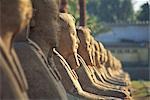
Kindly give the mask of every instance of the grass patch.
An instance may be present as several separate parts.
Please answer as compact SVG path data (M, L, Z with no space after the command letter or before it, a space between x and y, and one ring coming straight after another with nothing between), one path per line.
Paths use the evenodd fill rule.
M139 99L148 100L150 99L150 81L132 81L133 92L132 95L133 93L133 98L136 100L141 100Z

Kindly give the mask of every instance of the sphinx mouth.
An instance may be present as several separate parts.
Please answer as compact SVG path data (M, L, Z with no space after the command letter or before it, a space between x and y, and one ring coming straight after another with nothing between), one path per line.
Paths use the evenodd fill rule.
M77 52L72 52L69 56L68 54L68 58L67 56L66 59L69 63L70 61L70 63L72 66L73 69L76 69L80 67L80 63L78 57L77 56ZM73 64L71 64L71 63L72 63Z

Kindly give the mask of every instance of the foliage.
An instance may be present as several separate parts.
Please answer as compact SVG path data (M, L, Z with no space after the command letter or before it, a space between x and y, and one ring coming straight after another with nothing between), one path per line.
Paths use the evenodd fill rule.
M97 16L99 21L108 22L114 23L117 22L128 22L132 21L134 17L133 16L134 13L133 8L131 1L132 0L90 0L88 4L87 5L87 9L90 14Z
M86 13L87 19L86 18L87 22L87 27L89 27L92 31L92 35L97 35L97 33L105 32L106 31L111 30L103 26L101 22L99 20L98 22L98 17L94 15L90 14L87 12L86 11L87 15ZM76 19L76 25L79 25L79 16L80 18L79 13L79 9L78 0L68 0L69 5L68 9L70 10L68 10L70 14L72 14ZM89 0L87 0L86 2L88 5Z
M103 22L106 23L110 23L127 22L132 22L136 21L136 17L133 10L133 6L131 2L131 0L86 0L87 6L87 25L92 31L94 36L95 35L104 32L111 30L107 27L104 27ZM70 13L76 18L77 22L76 22L78 26L79 20L79 6L78 4L79 0L68 0L69 4L69 13ZM141 16L145 16L146 14L142 12L145 12L145 10L141 10L140 14L137 15ZM138 17L138 19L141 19L141 17Z
M138 12L137 19L140 21L149 21L149 3L148 2L146 3L141 6L141 10Z
M78 0L68 0L69 5L68 3L69 7L68 8L69 13L73 15L76 19L79 19L79 9Z
M135 80L137 81L132 81L132 89L133 87L132 92L132 97L136 100L149 100L148 97L149 99L150 93L149 89L150 87L150 81L139 81Z
M98 20L96 16L88 15L87 24L87 26L91 29L92 33L93 36L99 35L97 34L100 33L106 32L110 30L111 29L107 27L103 27L105 26L100 22Z

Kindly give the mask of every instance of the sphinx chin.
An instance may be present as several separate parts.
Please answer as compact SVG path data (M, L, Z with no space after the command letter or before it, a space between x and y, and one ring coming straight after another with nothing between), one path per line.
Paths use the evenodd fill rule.
M79 68L80 64L78 58L77 57L77 53L73 53L75 54L70 55L67 60L67 61L71 67L72 69L76 69Z

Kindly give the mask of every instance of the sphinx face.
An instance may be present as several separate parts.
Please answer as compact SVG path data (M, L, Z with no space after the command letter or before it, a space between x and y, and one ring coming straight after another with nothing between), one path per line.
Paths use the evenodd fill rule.
M118 67L116 58L113 56L112 59L112 68L115 70L117 70L117 66Z
M107 58L106 51L106 50L102 44L102 43L99 42L99 46L100 50L99 49L100 55L100 62L101 64L105 64L105 63L107 59L106 56Z
M100 50L98 42L94 40L95 53L95 63L96 67L100 67Z
M52 54L52 48L56 48L58 45L58 38L57 40L58 33L57 35L58 31L58 18L59 12L58 7L59 9L59 4L58 0L32 0L32 2L34 10L34 16L32 18L30 31L29 38L32 39L32 40L37 42L39 46L43 49L43 51L47 52L46 48L47 49L51 50L49 52L49 56L53 55Z
M122 64L120 60L117 59L118 63L118 69L121 69L122 68Z
M20 28L21 30L24 29L27 24L29 24L29 22L32 16L32 6L30 0L20 0L22 3L19 8L19 10L22 22Z
M105 51L105 62L107 62L108 58L106 49Z
M104 47L104 59L103 64L105 64L107 62L108 58L106 49Z
M107 59L108 67L112 67L113 64L112 59L113 59L110 51L107 51L108 61Z
M97 51L96 49L97 49L95 46L95 41L93 36L91 34L91 45L92 49L91 53L92 57L92 62L94 66L96 66L96 62L97 54L96 55Z
M79 42L80 42L77 36L76 28L75 25L75 21L73 17L74 16L72 16L69 14L61 13L60 16L60 30L59 35L60 33L59 45L58 49L59 51L62 55L67 61L70 65L73 68L71 69L75 69L79 67L80 66L77 56L77 50L79 46Z
M113 61L114 65L113 68L114 66L115 70L120 70L121 68L121 63L119 59L118 61L118 59L114 57Z
M77 29L79 40L80 38L80 42L78 51L81 56L82 56L85 61L87 65L93 66L93 58L92 51L94 50L92 46L91 35L90 34L90 30L89 29L84 27L79 27L81 28Z
M79 46L80 41L79 40L77 36L76 30L74 30L70 32L69 36L70 40L69 38L70 41L67 42L70 42L70 45L67 46L69 46L68 51L67 49L68 53L68 59L67 60L69 64L70 64L73 69L75 69L79 67L80 66L77 56L77 50ZM70 47L72 49L69 50ZM70 55L69 53L70 51Z

